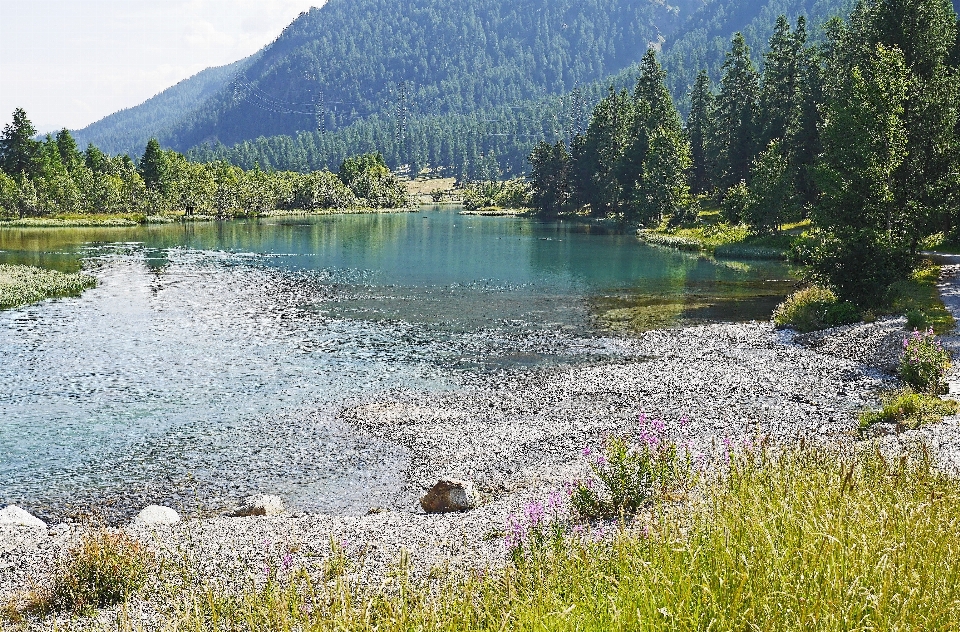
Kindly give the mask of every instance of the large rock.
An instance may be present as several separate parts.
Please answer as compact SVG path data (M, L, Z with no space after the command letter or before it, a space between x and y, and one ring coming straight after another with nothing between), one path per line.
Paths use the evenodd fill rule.
M440 479L420 500L421 507L428 513L438 513L469 510L475 508L477 504L477 495L472 482L453 479Z
M280 497L273 495L259 495L247 497L244 501L244 504L233 510L229 515L235 517L258 516L278 516L287 513L283 501Z
M137 525L165 525L178 523L181 519L179 514L172 508L155 505L150 505L140 511L134 519L133 523Z
M8 525L41 528L47 528L46 523L31 514L25 510L15 505L9 505L0 511L0 525Z

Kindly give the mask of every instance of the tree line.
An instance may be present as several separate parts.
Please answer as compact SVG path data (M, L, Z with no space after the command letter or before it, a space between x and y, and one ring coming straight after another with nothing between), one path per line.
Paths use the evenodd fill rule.
M286 171L265 171L256 166L248 171L223 161L195 162L172 150L163 150L156 139L151 139L137 162L128 155L109 156L91 144L81 152L68 129L36 141L37 132L23 110L18 108L0 136L0 219L86 214L113 214L156 215L168 213L220 217L257 215L274 210L309 210L359 208L399 208L409 203L405 186L388 168L379 152L343 160L337 173L324 170L302 173Z
M885 289L908 272L924 239L937 231L960 237L960 215L956 195L960 181L959 115L960 89L957 16L951 4L943 0L878 0L860 3L845 21L837 17L825 24L823 40L811 44L803 16L793 25L781 15L758 69L743 35L737 32L725 57L718 86L713 87L706 72L700 72L689 96L690 112L684 125L665 85L665 74L651 49L640 63L640 77L633 92L611 90L595 108L586 131L568 142L539 143L530 155L533 202L543 216L586 209L593 216L616 217L648 226L696 222L701 203L717 203L726 222L747 224L757 234L776 232L784 223L811 220L813 229L796 252L820 279L834 287L842 297L862 305L882 300Z

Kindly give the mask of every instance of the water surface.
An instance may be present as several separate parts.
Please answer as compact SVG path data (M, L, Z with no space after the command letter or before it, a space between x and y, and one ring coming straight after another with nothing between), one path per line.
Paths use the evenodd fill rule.
M217 511L250 492L280 493L302 511L358 511L395 502L407 456L401 447L355 433L335 420L337 410L385 388L446 389L473 373L592 361L617 353L609 338L645 328L711 320L763 318L789 288L789 272L782 264L723 262L643 245L634 236L591 226L513 218L461 216L450 210L426 209L418 213L327 216L118 228L0 229L0 263L26 263L68 270L84 267L101 281L81 297L54 300L0 314L0 503L18 503L50 519L93 507L119 518L150 502L167 503L187 511Z

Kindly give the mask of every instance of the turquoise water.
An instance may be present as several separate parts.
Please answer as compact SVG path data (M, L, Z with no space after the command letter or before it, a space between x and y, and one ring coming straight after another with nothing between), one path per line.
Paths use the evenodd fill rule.
M780 264L717 263L696 256L644 246L634 236L587 226L513 218L462 216L451 210L425 209L417 213L309 217L100 229L0 229L0 263L28 263L70 270L82 266L100 279L99 286L81 295L0 313L0 503L19 503L50 519L95 508L119 519L147 503L167 503L187 511L214 511L251 492L280 493L302 510L353 511L390 503L399 486L407 456L402 448L355 434L336 420L336 411L374 392L396 388L445 389L474 373L590 361L613 354L605 339L645 325L763 317L788 289L788 270Z

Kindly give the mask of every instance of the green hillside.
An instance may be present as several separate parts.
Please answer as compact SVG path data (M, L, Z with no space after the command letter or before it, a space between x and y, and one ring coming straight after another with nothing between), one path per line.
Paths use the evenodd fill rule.
M234 71L232 78L219 74L220 87L178 110L187 114L150 127L133 122L112 126L119 136L84 134L79 136L113 150L134 150L155 134L164 145L203 160L222 158L245 167L305 170L336 167L345 156L380 150L392 167L444 166L460 177L489 177L526 171L526 157L537 141L567 138L583 128L593 107L610 86L633 86L637 62L649 45L660 46L670 88L682 112L697 70L707 67L715 80L733 32L743 31L758 62L779 14L807 16L813 37L822 21L848 12L850 0L680 1L673 5L631 0L518 0L429 0L415 5L394 0L333 0L302 15L254 60Z
M206 69L178 83L139 105L119 111L73 133L79 145L84 148L90 141L109 154L128 153L132 155L141 155L148 140L153 137L163 136L167 130L177 125L184 117L184 113L196 110L211 97L228 86L237 72L251 63L257 56L252 56L228 65Z

